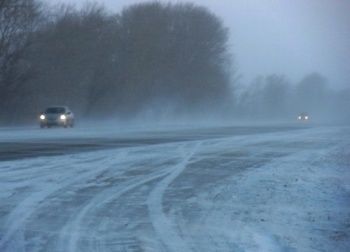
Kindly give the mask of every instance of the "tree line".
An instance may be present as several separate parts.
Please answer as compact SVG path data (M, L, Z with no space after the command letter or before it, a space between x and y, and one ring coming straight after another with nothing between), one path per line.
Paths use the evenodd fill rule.
M320 122L338 122L336 123L350 122L350 114L348 110L350 107L350 88L341 90L337 90L331 89L328 79L318 72L308 74L297 83L291 83L286 76L274 74L266 76L259 76L254 79L251 84L246 86L236 93L234 112L237 117L243 118L249 120L284 120L289 121L295 119L301 113L307 113L313 121Z
M199 111L216 111L225 106L231 98L232 91L230 85L228 42L228 31L219 18L205 8L189 3L166 4L158 2L151 2L132 5L124 9L119 13L110 13L102 6L93 3L87 4L82 10L63 5L51 11L35 0L0 0L0 34L1 40L0 53L0 122L31 120L38 111L49 105L68 105L81 117L114 117L129 118L145 113L155 117L166 115L199 113ZM14 30L7 32L7 27Z
M26 122L35 122L36 115L47 106L56 105L69 105L79 118L113 118L130 119L142 116L152 119L162 119L206 117L222 117L226 120L290 120L302 112L310 113L311 118L349 121L350 89L339 91L332 90L326 78L317 72L306 76L298 83L291 83L286 76L275 74L259 76L250 84L240 85L234 74L237 70L231 62L232 56L229 52L228 43L229 32L218 17L205 8L191 3L178 3L174 4L155 2L150 2L128 6L118 13L110 13L102 6L92 2L79 9L64 4L52 10L37 0L0 0L0 124Z

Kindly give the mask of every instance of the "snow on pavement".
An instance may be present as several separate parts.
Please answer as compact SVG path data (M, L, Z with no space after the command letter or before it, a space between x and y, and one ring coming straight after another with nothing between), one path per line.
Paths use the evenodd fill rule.
M240 135L215 139L199 140L105 150L60 156L42 157L0 162L0 251L300 251L350 251L350 129L345 127L324 127L262 134Z

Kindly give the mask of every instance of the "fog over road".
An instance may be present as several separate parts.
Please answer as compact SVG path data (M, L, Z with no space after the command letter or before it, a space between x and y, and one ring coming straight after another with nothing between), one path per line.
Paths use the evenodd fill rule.
M104 149L132 147L158 144L187 141L202 140L214 138L222 138L237 135L244 135L273 132L302 129L306 126L295 125L291 126L237 127L203 128L181 128L176 130L162 129L157 131L151 130L130 129L129 131L119 131L112 128L88 127L68 130L60 128L49 129L29 128L14 128L16 129L6 128L0 129L0 160L9 160L33 157L61 155L65 154Z
M347 251L350 247L350 127L304 127L290 126L266 127L236 127L127 132L116 133L77 129L70 130L2 129L0 133L0 246L0 251L207 251Z

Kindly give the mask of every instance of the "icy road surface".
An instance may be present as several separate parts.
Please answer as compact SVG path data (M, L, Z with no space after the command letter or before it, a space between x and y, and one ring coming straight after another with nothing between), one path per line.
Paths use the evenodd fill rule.
M223 128L174 132L160 132L132 134L123 138L109 135L88 137L58 130L31 132L7 129L0 132L0 252L26 251L59 251L64 252L87 251L270 251L350 251L350 127L320 127L299 129L291 127L267 129L268 128Z

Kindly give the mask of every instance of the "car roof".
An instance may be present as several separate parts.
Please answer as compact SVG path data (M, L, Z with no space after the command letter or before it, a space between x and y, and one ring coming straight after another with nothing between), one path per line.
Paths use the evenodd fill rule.
M48 108L47 106L47 110L49 108L63 108L69 110L68 106L50 106Z

